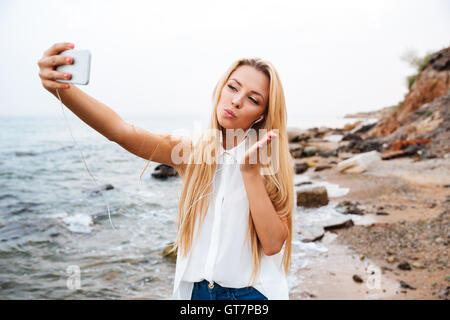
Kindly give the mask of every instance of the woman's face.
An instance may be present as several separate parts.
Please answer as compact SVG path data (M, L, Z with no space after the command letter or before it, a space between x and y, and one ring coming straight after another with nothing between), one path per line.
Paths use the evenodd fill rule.
M226 129L240 129L247 130L253 122L257 120L264 114L268 100L270 82L268 77L263 73L250 66L245 65L237 68L230 76L223 88L217 108L217 115L219 124ZM235 116L230 115L226 110L230 110Z

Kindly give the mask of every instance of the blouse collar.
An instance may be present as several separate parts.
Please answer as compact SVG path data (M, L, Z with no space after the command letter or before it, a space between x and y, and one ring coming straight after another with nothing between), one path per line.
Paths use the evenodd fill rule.
M220 141L219 145L218 156L219 158L226 154L233 157L235 159L235 163L241 160L245 154L246 150L246 140L248 140L248 133L249 129L244 133L244 138L242 138L238 145L232 148L227 150L223 148L223 137L222 133L218 134L220 135Z

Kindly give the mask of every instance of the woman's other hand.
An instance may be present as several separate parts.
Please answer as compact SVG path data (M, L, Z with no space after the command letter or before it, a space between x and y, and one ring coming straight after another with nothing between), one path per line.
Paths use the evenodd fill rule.
M268 145L271 140L277 137L277 134L272 130L267 133L264 136L260 141L258 141L253 145L246 152L240 162L240 169L242 173L246 173L259 174L260 163L265 164L269 164L271 159L268 158L266 149Z

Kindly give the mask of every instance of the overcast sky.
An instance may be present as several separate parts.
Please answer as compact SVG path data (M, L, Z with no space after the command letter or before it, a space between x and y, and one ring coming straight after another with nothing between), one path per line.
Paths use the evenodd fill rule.
M374 110L400 102L407 91L405 78L416 71L400 58L408 50L414 50L421 55L450 45L450 1L441 0L415 1L288 1L240 0L212 1L80 1L42 0L38 1L2 0L0 4L0 35L2 48L0 52L0 115L29 115L42 114L60 116L59 102L42 87L38 73L37 62L47 48L57 42L73 42L76 49L89 49L92 54L90 85L78 87L111 107L121 115L136 114L144 115L210 112L212 91L221 74L239 57L256 56L272 61L279 73L286 93L288 114L299 115L308 113L325 114L344 114L353 112Z

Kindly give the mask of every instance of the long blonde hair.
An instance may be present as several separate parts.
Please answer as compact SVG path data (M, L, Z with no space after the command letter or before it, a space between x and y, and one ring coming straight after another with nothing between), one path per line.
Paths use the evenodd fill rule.
M245 65L251 66L267 75L270 81L269 99L263 121L254 126L257 132L261 129L271 130L278 129L278 154L279 161L278 170L262 176L266 190L279 216L287 218L288 226L288 234L284 247L282 262L286 274L289 273L291 257L292 227L292 217L294 206L293 171L293 160L289 150L286 128L287 116L284 92L278 73L270 62L257 58L243 58L234 62L222 76L217 83L213 92L212 101L214 107L207 132L220 132L221 127L217 119L217 107L222 89L233 72L239 67ZM211 182L214 176L216 161L211 163L195 161L192 159L209 159L213 155L217 155L220 138L219 134L204 134L199 137L198 141L191 151L187 165L183 167L181 176L184 181L180 197L177 214L177 238L171 251L178 250L177 254L187 255L192 246L196 223L203 223L208 207L212 186ZM250 238L253 265L253 269L250 282L253 283L260 270L261 252L261 246L249 211L247 238ZM203 195L209 195L199 199Z

